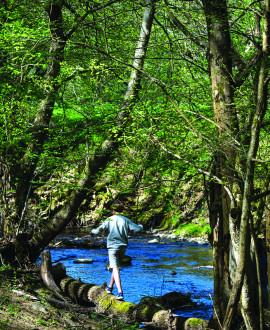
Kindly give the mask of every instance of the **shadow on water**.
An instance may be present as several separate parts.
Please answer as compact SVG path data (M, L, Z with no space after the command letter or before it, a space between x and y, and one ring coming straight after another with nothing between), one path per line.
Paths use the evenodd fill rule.
M193 299L198 303L199 307L195 310L177 310L173 312L179 315L191 317L198 317L209 319L212 314L213 276L212 267L212 251L210 246L184 242L166 241L162 243L147 243L154 237L135 237L133 236L129 238L129 245L126 254L133 258L131 266L124 266L121 272L121 279L125 300L130 302L137 303L145 296L159 296L174 291L185 293L190 292ZM51 249L52 262L54 262L62 258L67 258L62 263L65 265L68 275L74 278L79 278L84 282L100 285L110 280L110 274L106 267L108 263L107 249ZM95 261L91 264L76 264L72 261L77 258L91 258ZM117 294L115 286L113 293ZM69 236L70 240L75 237Z

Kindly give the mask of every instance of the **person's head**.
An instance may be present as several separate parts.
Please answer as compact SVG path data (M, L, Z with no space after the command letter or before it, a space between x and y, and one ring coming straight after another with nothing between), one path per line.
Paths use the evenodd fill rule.
M112 206L111 207L113 211L117 212L118 213L122 212L124 209L124 205L121 201L117 200L112 204Z

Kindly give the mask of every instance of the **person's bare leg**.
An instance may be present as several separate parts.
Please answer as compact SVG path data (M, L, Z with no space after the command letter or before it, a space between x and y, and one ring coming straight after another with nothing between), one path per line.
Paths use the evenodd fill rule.
M114 267L116 268L113 268L112 276L111 279L113 276L114 281L116 284L118 291L118 292L122 292L121 282L120 275L120 271L119 267ZM111 282L112 284L112 279Z
M111 278L109 286L111 288L113 288L114 283L115 283L114 277L114 273L112 270Z

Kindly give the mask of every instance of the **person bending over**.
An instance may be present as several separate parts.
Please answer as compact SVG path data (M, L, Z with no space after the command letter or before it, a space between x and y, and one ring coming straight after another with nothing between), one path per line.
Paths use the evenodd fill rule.
M106 290L108 293L112 293L113 287L115 283L118 290L118 294L116 299L121 300L124 298L121 284L120 273L120 267L122 263L128 244L128 232L133 231L137 232L143 230L143 226L135 224L129 219L120 214L124 209L124 204L119 201L115 201L112 206L112 211L113 215L108 218L97 228L92 230L91 234L97 235L100 231L100 230L104 230L108 232L107 241L107 245L109 260L110 267L112 271L110 283Z

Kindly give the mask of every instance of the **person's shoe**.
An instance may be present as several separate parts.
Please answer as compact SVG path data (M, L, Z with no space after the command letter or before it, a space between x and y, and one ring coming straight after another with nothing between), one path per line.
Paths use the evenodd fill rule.
M111 294L112 292L112 288L108 286L106 290L107 293Z
M119 292L116 298L118 300L123 300L124 299L123 294L122 292Z

